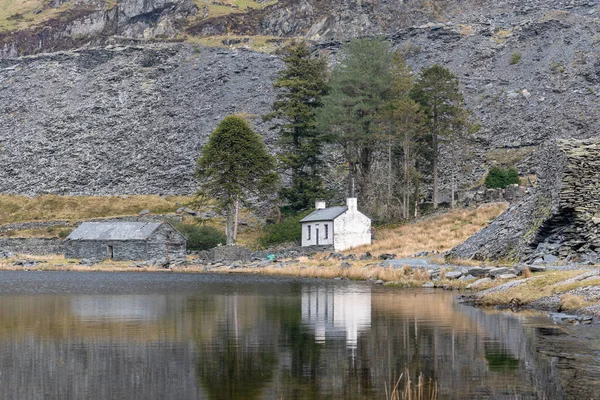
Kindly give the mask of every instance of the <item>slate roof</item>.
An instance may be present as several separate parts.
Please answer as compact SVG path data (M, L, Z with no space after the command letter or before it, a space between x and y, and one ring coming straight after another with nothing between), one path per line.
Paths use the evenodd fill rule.
M75 229L65 240L112 240L116 241L135 240L143 240L148 238L162 223L136 222L83 222L80 226Z
M328 221L333 220L348 210L348 206L335 206L329 207L324 209L316 210L304 218L300 221L301 223L305 222L322 221Z

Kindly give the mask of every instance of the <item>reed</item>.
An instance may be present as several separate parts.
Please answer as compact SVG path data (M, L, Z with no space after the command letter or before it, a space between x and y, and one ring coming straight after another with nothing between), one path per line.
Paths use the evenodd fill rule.
M387 385L385 384L386 400L437 400L439 392L438 391L437 383L430 378L427 386L422 372L419 374L417 384L415 385L410 378L411 377L407 369L406 372L400 375L392 390L388 393Z

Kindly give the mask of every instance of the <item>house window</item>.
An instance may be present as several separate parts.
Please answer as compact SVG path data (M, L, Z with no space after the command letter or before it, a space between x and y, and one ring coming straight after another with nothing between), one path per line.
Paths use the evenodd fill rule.
M326 224L324 226L325 229L324 236L325 239L328 239L328 226L330 225Z
M307 226L308 230L308 239L306 240L311 240L311 225L309 225Z

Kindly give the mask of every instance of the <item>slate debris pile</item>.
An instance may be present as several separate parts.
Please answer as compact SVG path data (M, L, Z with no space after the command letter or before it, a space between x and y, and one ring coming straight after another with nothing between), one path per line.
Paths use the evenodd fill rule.
M489 226L481 231L453 250L451 254L456 257L482 259L515 258L535 264L550 264L564 261L600 263L600 185L598 179L600 175L600 140L596 139L586 140L559 140L545 147L541 153L544 157L538 178L539 186L521 202L511 207Z

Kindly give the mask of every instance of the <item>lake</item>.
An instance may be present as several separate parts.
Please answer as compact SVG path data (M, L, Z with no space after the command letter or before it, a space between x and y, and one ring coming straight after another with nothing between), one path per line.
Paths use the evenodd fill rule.
M246 275L159 273L109 273L0 271L0 398L4 400L20 399L384 399L401 374L415 382L421 374L426 392L436 387L441 399L600 399L600 336L598 326L557 326L544 315L480 310L455 301L458 293L429 289L394 289L361 282L266 277Z

